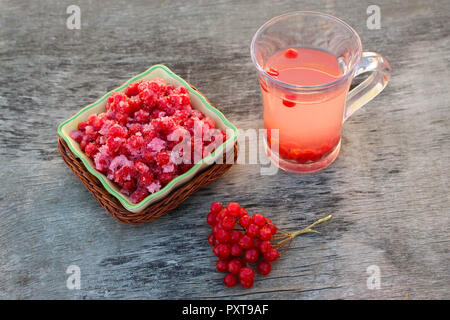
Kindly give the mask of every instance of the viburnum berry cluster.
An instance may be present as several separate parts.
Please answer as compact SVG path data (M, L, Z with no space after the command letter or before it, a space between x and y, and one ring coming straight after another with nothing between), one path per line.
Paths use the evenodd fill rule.
M213 202L210 207L210 211L207 216L207 222L212 228L212 232L208 238L208 242L213 248L213 253L217 256L218 260L216 266L217 271L227 273L224 278L224 282L227 287L234 287L239 281L242 287L247 288L251 288L254 283L255 272L252 266L256 266L257 272L262 275L268 275L272 268L271 263L275 261L279 258L280 254L279 250L283 248L296 236L304 233L313 232L317 233L312 227L331 218L331 215L325 218L321 219L304 229L294 232L287 232L276 227L270 219L261 214L257 213L250 216L247 211L236 202L231 202L224 208L220 202Z
M84 122L79 122L77 130L72 131L70 135L80 146L87 156L91 158L95 165L95 169L105 174L107 178L120 186L122 194L130 196L130 202L137 203L141 201L148 195L161 189L175 177L184 173L201 159L212 152L226 140L226 134L223 130L215 128L215 122L198 110L194 109L191 104L188 91L184 86L175 87L162 79L140 81L127 86L124 92L114 92L108 97L105 112L92 115ZM187 147L175 148L183 142Z

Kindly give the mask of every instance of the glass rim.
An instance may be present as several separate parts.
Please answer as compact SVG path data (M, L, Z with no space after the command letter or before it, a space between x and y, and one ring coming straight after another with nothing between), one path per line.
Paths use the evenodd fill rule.
M342 20L332 15L315 11L291 11L272 18L264 23L256 32L252 39L250 48L252 60L258 71L275 83L279 85L293 89L325 89L337 84L352 74L355 68L357 67L362 56L362 45L361 40L357 32L352 27ZM277 79L272 76L263 69L258 62L255 55L255 43L257 38L261 33L265 29L275 22L286 17L295 16L297 15L311 15L320 16L328 19L340 24L350 31L353 34L357 41L358 49L358 53L356 61L354 65L351 69L347 70L347 72L337 79L324 84L307 86L301 85L290 84Z

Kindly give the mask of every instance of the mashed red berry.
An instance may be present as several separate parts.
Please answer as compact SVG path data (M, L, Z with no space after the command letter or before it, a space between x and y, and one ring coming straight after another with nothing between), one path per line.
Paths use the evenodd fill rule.
M138 203L150 194L158 191L176 177L186 172L199 160L215 150L226 138L225 131L216 128L213 120L191 106L188 89L181 87L176 88L160 79L150 81L142 81L131 84L123 92L114 92L108 97L105 112L89 116L86 122L79 123L77 129L71 132L70 136L80 144L80 148L94 161L95 169L105 174L107 178L120 186L122 192L130 197L131 202Z

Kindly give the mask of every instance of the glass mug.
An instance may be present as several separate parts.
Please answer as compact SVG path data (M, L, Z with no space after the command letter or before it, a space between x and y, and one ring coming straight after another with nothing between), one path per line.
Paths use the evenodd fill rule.
M261 89L264 113L264 125L268 133L265 142L266 153L275 164L286 172L311 173L328 167L338 156L341 143L341 126L353 113L372 99L386 87L390 77L390 67L385 58L374 52L363 52L360 37L351 27L341 20L330 15L316 12L297 11L284 14L267 21L254 35L251 45L251 57L256 68ZM297 80L295 74L289 72L296 68L295 63L301 63L305 76L304 83L299 84L281 79L281 72L292 80ZM371 72L368 78L349 92L353 78L365 72ZM281 56L283 52L289 58L290 52L285 50L291 50L297 58L289 60ZM271 62L283 61L278 66L280 70L271 68ZM315 73L307 76L312 68ZM329 80L325 81L321 76L327 76ZM336 70L332 69L333 62Z

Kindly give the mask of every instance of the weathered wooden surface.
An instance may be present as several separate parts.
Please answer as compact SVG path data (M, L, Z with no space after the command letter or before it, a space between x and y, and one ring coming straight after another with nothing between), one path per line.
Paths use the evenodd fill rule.
M181 1L129 1L119 4L114 1L33 1L1 0L0 5L0 180L0 298L52 298L75 299L112 298L160 299L168 298L371 299L401 299L407 295L412 299L450 298L450 195L450 113L449 109L450 1L376 1L381 9L381 30L368 30L366 9L373 1ZM271 17L291 10L315 10L330 13L344 19L360 33L365 50L381 52L389 61L393 70L392 79L386 90L344 125L342 154L330 168L314 176L297 177L281 172L274 176L261 176L258 165L237 165L219 180L199 192L170 214L152 223L137 227L119 224L108 216L61 160L56 149L56 126L77 110L153 64L164 63L197 87L241 129L253 128L262 126L259 90L249 53L250 40L257 28ZM329 213L335 217L320 228L322 235L308 235L295 240L292 247L274 266L274 271L267 277L259 277L251 290L224 288L221 274L215 272L215 259L206 240L210 230L204 219L211 200L239 201L251 211L264 213L286 229L298 229ZM65 269L73 264L81 267L81 290L67 290ZM66 8L73 3L81 7L81 30L68 30ZM368 290L366 283L370 264L379 266L381 273L381 290Z

